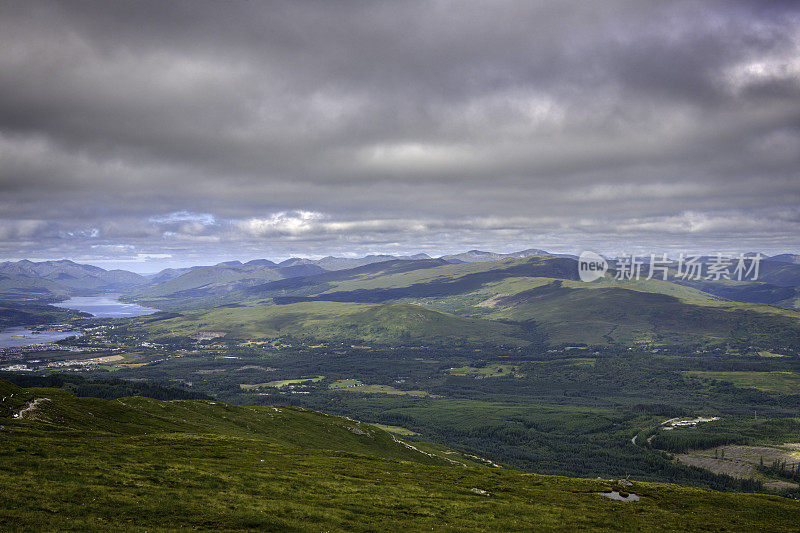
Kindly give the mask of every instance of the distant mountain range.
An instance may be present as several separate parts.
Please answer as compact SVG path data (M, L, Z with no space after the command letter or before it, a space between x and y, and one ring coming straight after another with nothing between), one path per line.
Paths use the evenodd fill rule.
M285 337L313 342L355 342L367 344L470 345L488 344L501 346L562 345L569 343L635 345L647 342L662 345L715 345L732 341L763 348L800 347L800 316L794 311L763 304L765 298L784 307L796 307L797 287L781 287L760 283L707 282L708 287L697 288L662 280L617 281L611 276L592 284L579 281L576 259L552 256L506 257L495 261L449 262L443 258L411 261L396 259L351 268L246 285L236 283L197 287L179 292L157 294L164 286L148 287L141 291L140 303L173 312L163 318L142 322L141 333L172 341L192 335L200 327L227 332L227 339L241 342ZM766 262L791 269L800 281L800 265ZM729 293L717 297L710 289Z
M769 261L782 262L796 264L800 264L800 255L794 254L780 254L768 258Z
M148 284L132 292L130 296L141 299L176 298L194 298L226 293L279 280L312 276L329 272L342 271L390 261L431 261L431 256L422 253L413 255L400 256L388 255L370 255L358 258L348 258L328 256L320 259L312 259L295 257L276 263L266 259L258 259L243 263L239 261L229 261L210 266L202 266L183 269L167 269L153 276ZM461 254L446 256L439 259L445 263L466 263L496 261L505 258L543 256L549 253L543 250L530 249L518 252L503 254L473 250Z
M145 285L149 282L147 278L138 274L123 270L107 270L91 265L81 264L68 260L34 262L27 260L0 263L0 295L17 299L50 299L79 294L128 290L133 287Z
M446 262L455 263L463 262L467 263L480 262L488 262L500 260L506 258L521 257L533 257L537 256L554 255L544 250L538 249L528 249L510 253L498 253L476 250L472 250L458 254L441 256Z
M138 300L184 299L201 298L228 293L277 281L317 276L330 272L347 271L379 263L396 262L429 262L434 260L428 255L421 253L413 255L371 255L356 258L328 256L318 259L294 257L278 262L267 259L257 259L245 262L227 261L215 265L164 269L156 274L145 276L123 270L106 270L96 266L76 263L68 260L34 262L27 260L0 263L0 300L47 302L72 296L111 292L119 292ZM682 283L711 294L736 301L768 303L796 308L800 289L800 255L780 254L763 259L758 283L729 284L700 281ZM445 255L435 260L443 264L486 263L518 258L553 256L574 261L576 256L565 254L551 254L544 249L532 248L510 253L500 253L478 250L471 250L457 254Z
M65 260L35 262L28 260L0 262L0 299L19 300L50 301L76 295L82 295L103 292L131 292L141 297L182 296L191 296L191 290L210 294L223 292L276 280L314 275L330 271L344 270L375 263L394 260L414 261L431 259L429 255L421 253L407 256L379 255L370 255L358 258L328 257L313 259L294 257L277 263L267 259L256 259L243 263L239 261L228 261L210 266L195 266L183 268L167 268L153 275L145 276L124 270L106 270L96 266ZM547 255L544 250L527 250L510 254L498 254L474 250L443 258L449 262L471 262L496 260L505 257L527 257L533 255Z

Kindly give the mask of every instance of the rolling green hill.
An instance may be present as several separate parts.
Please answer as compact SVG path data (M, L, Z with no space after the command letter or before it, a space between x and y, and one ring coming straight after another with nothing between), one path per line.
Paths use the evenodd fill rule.
M14 292L14 298L55 298L91 287L97 288L134 284L125 297L164 309L182 311L184 315L168 320L141 319L137 329L163 338L189 336L205 330L227 332L226 340L264 340L287 337L319 341L428 344L433 343L526 345L532 342L604 344L749 344L759 348L800 347L800 313L758 302L769 301L792 307L797 289L789 285L799 266L789 263L765 262L763 273L772 283L702 281L690 285L657 280L617 281L609 277L589 284L577 281L576 260L566 257L538 255L531 257L504 257L498 260L454 263L441 259L393 259L330 272L301 260L275 264L267 261L237 262L194 268L143 287L141 278L65 261L4 263L0 289ZM20 315L10 304L2 312L6 323L22 323L32 313ZM40 309L36 311L50 321L52 316Z
M779 346L800 346L800 313L763 304L733 302L689 286L658 280L617 281L610 277L591 283L578 282L575 259L546 256L527 258L507 258L500 261L452 264L439 260L381 262L353 269L276 281L229 293L216 300L195 301L216 309L187 312L182 317L156 324L150 330L162 334L191 335L199 329L230 331L232 338L272 338L283 335L322 340L349 340L390 344L405 341L423 342L498 343L518 345L543 338L551 344L577 343L598 344L711 344L742 343L760 347Z
M0 329L7 326L13 326L47 324L67 322L85 315L76 311L52 306L33 303L29 302L9 301L0 301Z
M715 281L702 280L681 282L681 284L693 287L701 291L718 296L725 299L738 302L764 303L794 309L799 309L800 295L800 286L784 286L761 282L743 281L731 281L727 280Z
M299 408L277 406L237 407L206 400L164 402L142 398L126 398L110 401L73 397L58 389L21 389L0 380L0 409L7 416L0 426L0 528L36 530L171 530L180 528L230 530L300 531L450 530L467 531L555 529L650 530L724 530L794 531L800 518L800 504L774 496L724 493L665 484L544 476L494 468L460 466L458 451L425 452L425 445L405 443L376 427ZM602 495L611 490L638 496L639 501L616 501Z
M740 305L715 306L712 302L704 302L700 305L689 304L674 296L616 287L590 288L578 288L566 286L557 280L549 284L515 294L498 298L492 303L493 311L486 317L495 319L534 320L546 332L551 342L559 343L578 342L601 344L605 342L670 344L739 341L757 345L780 341L788 345L800 345L800 321L792 315L784 316L757 312Z
M425 455L395 441L390 434L360 423L296 407L242 407L209 400L187 400L161 401L142 397L122 398L110 401L96 398L76 398L63 389L41 388L22 389L4 380L0 380L0 398L7 398L0 405L0 416L9 417L28 407L38 398L39 402L18 420L32 421L34 428L58 431L92 431L130 437L152 434L189 434L258 440L263 443L370 454L398 460L411 460L427 464L450 464L442 457Z
M457 343L527 345L529 335L522 327L467 317L461 317L427 308L408 304L373 304L330 302L303 302L285 305L266 304L240 307L225 307L204 311L185 313L177 317L153 322L142 320L138 328L157 338L187 337L202 331L225 331L227 340L242 340L269 339L288 336L302 339L353 342L374 342L388 344L402 342L417 344L450 342Z
M423 344L434 343L526 345L531 342L606 344L750 344L758 348L800 347L800 313L762 303L767 302L794 307L798 289L791 285L800 266L767 260L762 268L765 282L702 281L682 284L658 280L616 281L610 276L590 284L577 281L577 264L573 258L548 255L525 257L480 254L479 262L449 262L444 259L395 259L366 263L355 268L326 271L311 261L291 260L277 265L269 261L235 262L188 269L144 286L141 279L66 261L5 263L1 287L41 298L54 298L92 284L134 283L126 298L164 309L183 312L183 316L166 321L141 320L139 328L162 337L191 335L203 330L226 331L228 339L248 340L293 337L320 341ZM69 280L71 289L60 289Z

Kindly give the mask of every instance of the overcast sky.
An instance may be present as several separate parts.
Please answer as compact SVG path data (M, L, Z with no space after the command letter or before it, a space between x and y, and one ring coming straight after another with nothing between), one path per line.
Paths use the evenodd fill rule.
M45 2L10 0L0 3L0 259L61 258L151 272L163 266L239 259L422 252L433 255L475 248L503 251L534 247L558 251L800 251L800 2L533 1L241 2Z

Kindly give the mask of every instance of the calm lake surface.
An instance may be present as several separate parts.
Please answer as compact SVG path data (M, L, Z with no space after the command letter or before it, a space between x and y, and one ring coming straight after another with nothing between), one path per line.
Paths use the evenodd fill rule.
M73 297L65 301L51 305L59 307L78 310L84 312L89 313L98 318L128 318L146 315L158 312L158 309L148 308L135 304L119 302L114 296L107 295L103 296Z
M34 333L33 331L23 326L4 328L0 333L0 348L5 348L27 346L42 343L52 342L78 335L76 332L43 331Z
M115 296L107 295L106 296L74 297L62 302L53 305L59 307L78 310L100 318L128 318L151 314L160 311L155 309L118 301ZM12 348L57 341L80 334L76 332L65 332L45 330L35 332L24 326L3 328L0 332L0 348Z

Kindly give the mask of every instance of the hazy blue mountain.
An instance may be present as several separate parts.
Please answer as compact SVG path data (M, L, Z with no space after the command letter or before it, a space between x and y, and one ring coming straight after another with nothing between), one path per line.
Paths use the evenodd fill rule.
M171 269L160 273L147 285L129 294L134 297L148 300L167 299L185 299L198 298L221 294L273 281L302 276L310 276L326 272L326 270L310 262L288 260L278 265L268 260L255 260L244 264L238 261L228 261L216 265L195 267L188 269Z
M780 254L766 258L767 261L781 262L788 263L796 264L800 264L800 255L794 254Z
M150 284L161 283L171 279L176 278L192 270L203 267L197 266L192 267L178 268L170 268L164 269L148 278Z
M121 270L107 270L91 265L81 264L68 260L34 262L27 260L0 263L0 275L4 276L0 285L0 292L6 294L20 292L16 289L32 290L44 296L55 296L59 297L69 294L102 291L123 291L148 284L148 278L132 272Z
M316 261L316 264L326 270L339 270L353 268L368 264L397 259L395 256L389 255L370 255L360 258L345 258L329 256Z
M795 287L800 286L800 264L776 261L762 261L758 278L758 282L766 283L786 287Z
M267 259L254 259L256 260L252 260L245 263L247 265L268 266L276 266L276 263Z
M395 260L423 260L430 259L429 255L422 253L418 254L403 256L397 256L385 254L369 255L362 257L343 257L327 256L317 260L302 258L291 258L279 263L279 266L286 267L292 267L300 265L315 265L326 271L350 269L369 264Z
M313 260L305 258L292 257L281 262L277 264L282 267L287 267L292 266L303 265L314 264Z
M499 253L476 250L472 250L461 253L442 256L442 259L452 263L463 262L471 263L472 262L488 262L500 260L506 258L521 257L519 258L550 255L547 251L539 249L528 249L510 253Z

